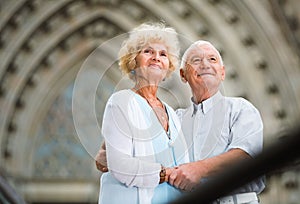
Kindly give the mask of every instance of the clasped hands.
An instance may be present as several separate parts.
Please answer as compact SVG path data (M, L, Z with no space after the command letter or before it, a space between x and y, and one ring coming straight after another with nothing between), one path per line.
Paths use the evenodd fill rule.
M193 190L194 189L196 185L198 185L201 178L201 177L197 171L197 170L199 166L196 162L192 162L190 163L182 164L182 165L171 168L166 168L166 182L168 182L172 185L181 190L189 192ZM102 172L107 172L108 170L106 160L105 150L100 150L96 158L96 163L97 169L101 171Z
M184 191L190 192L191 191L199 184L200 180L199 174L196 172L195 164L193 163L188 163L186 164L182 164L182 165L171 168L167 168L167 177L166 181L171 185L175 186L175 187Z

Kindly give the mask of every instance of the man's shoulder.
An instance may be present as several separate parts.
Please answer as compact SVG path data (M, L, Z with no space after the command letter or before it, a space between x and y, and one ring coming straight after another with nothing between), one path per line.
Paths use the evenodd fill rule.
M184 108L179 108L175 110L176 113L179 118L182 119L183 116L188 112L190 108L188 107Z
M242 97L225 97L226 104L229 109L228 111L234 116L235 115L239 115L242 113L247 113L246 116L247 114L250 118L249 114L256 117L260 117L260 113L258 109L248 100Z
M250 108L254 108L256 109L254 105L248 100L242 97L237 96L235 97L231 97L225 96L227 97L224 97L227 104L228 104L235 107L245 108L249 107Z
M187 108L179 108L175 110L176 114L182 114L188 111L189 109L189 107L185 107Z

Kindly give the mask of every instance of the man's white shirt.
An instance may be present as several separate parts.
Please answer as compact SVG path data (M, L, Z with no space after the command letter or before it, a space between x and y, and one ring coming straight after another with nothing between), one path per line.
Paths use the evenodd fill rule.
M251 156L254 157L262 151L263 143L263 123L259 111L248 101L239 97L224 97L219 91L215 95L199 104L192 103L192 105L185 109L178 109L176 112L181 122L181 127L189 147L190 161L197 161L219 155L232 149L238 148L243 150ZM259 193L263 190L265 186L262 177L237 190L238 193L249 192L253 191Z

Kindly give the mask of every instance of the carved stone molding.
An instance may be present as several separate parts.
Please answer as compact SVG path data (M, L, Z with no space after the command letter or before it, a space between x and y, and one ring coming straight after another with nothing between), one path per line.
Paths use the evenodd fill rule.
M140 23L148 21L164 21L178 31L182 40L182 52L193 41L202 39L211 41L220 50L225 62L227 78L223 85L225 95L246 97L260 110L264 123L266 144L277 139L275 134L289 128L300 115L300 106L299 15L296 10L299 6L299 1L295 0L282 1L264 0L239 1L233 0L222 1L218 0L153 0L149 1L139 0L126 1L116 0L9 0L0 2L0 112L0 162L13 177L24 179L35 179L35 173L39 172L39 178L43 178L43 170L48 165L36 153L39 148L49 143L50 138L54 137L53 141L62 141L57 138L63 134L42 134L49 126L45 125L56 107L64 107L64 99L72 85L80 68L88 56L101 44L121 34L125 33ZM99 86L104 88L97 92L98 107L98 120L101 121L105 103L108 97L115 89L127 86L127 82L123 84L121 74L115 63L109 71L100 66L115 56L114 49L101 50L103 56L95 66L99 65L99 72L106 72ZM175 108L188 105L190 96L189 88L181 84L176 74L174 80L166 81L160 97ZM70 179L78 173L90 174L93 180L97 175L96 171L87 173L81 170L68 174L61 173ZM62 121L67 121L65 126L70 125L69 114L58 114ZM62 175L55 176L55 167L52 172L48 172L49 179L60 179ZM75 153L64 149L69 158L76 158ZM76 142L66 136L64 143L69 142L76 146ZM187 98L179 102L174 102L173 98ZM54 162L55 157L44 157ZM59 150L55 149L54 153L60 156ZM59 125L50 127L59 129Z

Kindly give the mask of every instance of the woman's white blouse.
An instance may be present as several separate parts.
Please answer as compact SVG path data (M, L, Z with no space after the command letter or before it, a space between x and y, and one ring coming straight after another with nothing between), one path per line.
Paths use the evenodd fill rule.
M181 130L181 126L176 114L171 107L165 104L169 119L170 140L167 134L158 120L154 112L145 99L131 90L123 90L113 94L107 102L103 117L102 132L106 142L108 166L112 175L118 180L126 186L131 187L139 187L139 198L143 198L147 197L151 200L153 193L153 189L159 184L159 173L161 169L161 164L167 167L178 165L189 161L188 150Z

